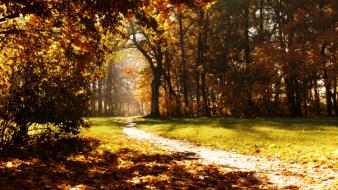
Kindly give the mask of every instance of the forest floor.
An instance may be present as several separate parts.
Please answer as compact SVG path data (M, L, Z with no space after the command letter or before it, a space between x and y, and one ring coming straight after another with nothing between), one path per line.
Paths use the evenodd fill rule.
M64 138L43 143L30 144L20 151L0 155L0 190L33 189L70 189L74 190L93 189L105 190L110 189L206 189L274 189L275 185L268 182L265 176L256 176L255 172L235 170L226 166L214 164L206 164L193 153L189 152L182 152L168 151L149 142L130 138L122 132L127 122L122 118L89 118L92 124L91 128L83 131L80 136Z
M256 155L256 156L243 155L228 151L220 150L215 150L180 140L169 139L152 134L136 128L135 129L136 123L131 123L123 130L129 136L136 139L148 141L173 152L186 153L194 154L196 158L201 160L205 164L215 164L223 167L227 167L230 171L253 172L257 178L267 177L271 183L276 184L277 188L286 189L338 189L338 171L325 165L317 164L310 166L309 164L303 165L294 163L292 164L276 159L267 159ZM212 128L207 135L205 134L206 137L212 133ZM139 121L137 122L145 124L144 120ZM162 126L163 130L168 130L168 128ZM198 137L194 136L195 140Z
M156 136L138 129L130 125L126 127L127 123L125 118L90 118L91 128L84 130L78 137L69 137L42 143L30 144L20 151L0 155L0 189L70 189L74 190L89 189L207 189L277 189L277 185L286 189L319 189L324 185L323 189L335 189L337 185L337 173L330 173L333 168L322 167L326 164L314 165L311 171L298 164L289 164L256 156L247 156L233 152L217 151L190 143ZM135 119L139 128L147 128L146 126L160 121L153 121L141 119ZM209 124L208 119L204 122L198 124ZM178 126L185 128L183 124ZM213 132L209 129L210 135ZM126 135L126 131L130 136Z

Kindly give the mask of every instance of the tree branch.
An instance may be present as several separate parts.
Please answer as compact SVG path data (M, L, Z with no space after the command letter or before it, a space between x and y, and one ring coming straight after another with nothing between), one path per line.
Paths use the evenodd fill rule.
M142 49L142 46L137 42L136 35L136 31L134 22L131 22L131 27L133 38L132 40L135 46L143 55L148 61L148 63L149 63L152 70L154 73L156 70L156 68L154 63L151 57L143 47Z
M12 19L16 18L20 16L19 13L15 13L11 15L10 15L0 18L0 23L3 22L7 21L8 19Z
M157 57L157 50L156 52L155 47L152 46L149 38L147 34L143 31L141 31L141 32L145 38L148 45L151 49L152 50L155 57Z

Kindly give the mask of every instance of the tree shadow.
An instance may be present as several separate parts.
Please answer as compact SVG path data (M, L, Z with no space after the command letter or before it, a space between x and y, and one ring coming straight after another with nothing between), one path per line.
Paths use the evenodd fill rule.
M33 146L19 153L0 157L0 189L66 189L72 187L85 187L88 189L203 189L210 187L218 189L240 189L244 188L255 189L259 189L262 185L267 184L265 179L258 179L254 172L242 172L238 171L226 172L219 166L201 164L193 153L150 154L146 154L136 150L127 149L123 149L115 153L94 151L99 147L100 142L94 139L86 139L72 138Z
M181 128L187 126L201 127L201 126L205 125L230 129L239 130L250 130L254 127L259 126L265 126L278 129L284 130L303 131L320 130L324 130L329 127L338 127L338 118L318 118L320 119L312 118L236 118L228 117L226 118L207 118L183 119L179 118L159 119L153 119L137 120L136 123L140 125L159 125L164 124L169 126L167 131L173 130L177 127Z

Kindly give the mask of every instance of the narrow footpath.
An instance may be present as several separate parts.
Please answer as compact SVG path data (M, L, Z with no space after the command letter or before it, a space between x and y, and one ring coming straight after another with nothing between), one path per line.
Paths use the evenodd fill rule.
M214 150L201 146L197 146L187 142L161 137L136 128L136 123L129 122L127 126L124 129L124 133L130 138L147 141L169 151L176 152L185 152L195 153L202 162L206 164L215 164L233 168L233 170L246 171L253 171L257 173L257 176L261 176L268 177L271 183L276 184L277 187L283 189L289 189L293 187L301 189L335 189L334 186L338 178L338 173L328 168L319 166L320 167L307 168L297 164L290 164L279 161L270 161L266 159L255 156L242 155L231 152L220 150Z

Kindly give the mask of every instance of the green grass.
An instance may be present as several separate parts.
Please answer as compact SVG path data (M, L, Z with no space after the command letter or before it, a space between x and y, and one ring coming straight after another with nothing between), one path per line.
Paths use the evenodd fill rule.
M126 124L126 122L124 118L112 118L107 117L109 118L87 118L86 121L89 121L90 127L89 129L84 129L82 132L83 135L99 138L121 138L123 135L123 128Z
M167 137L187 140L197 144L203 145L218 149L222 149L248 155L258 155L267 157L271 159L281 159L292 163L313 164L324 164L337 169L338 167L338 119L245 119L225 118L220 118L182 119L157 120L138 118L136 120L139 128Z
M116 152L122 149L127 149L125 148L137 150L146 153L161 152L162 150L152 144L136 140L130 139L123 133L123 129L126 124L126 118L110 118L87 118L86 121L89 121L91 127L89 129L85 129L81 132L81 136L93 138L100 140L102 144L97 150L101 152L105 151Z

